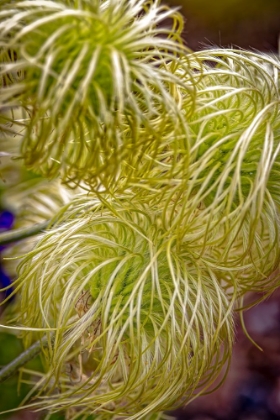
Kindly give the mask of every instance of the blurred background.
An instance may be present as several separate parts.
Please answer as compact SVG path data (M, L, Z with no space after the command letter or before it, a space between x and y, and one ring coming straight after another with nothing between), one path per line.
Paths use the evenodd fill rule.
M254 49L265 52L274 53L278 51L279 45L280 21L280 0L172 0L165 0L166 4L178 7L185 18L184 38L188 47L195 50L213 46L234 47L238 47L246 49Z
M280 291L277 291L267 300L245 313L245 322L249 333L263 350L261 351L245 336L239 324L237 315L236 340L232 361L228 376L222 386L212 394L198 398L186 407L171 414L180 420L280 420ZM280 0L166 0L165 3L171 6L179 7L185 18L185 27L183 35L189 48L196 50L213 47L235 47L259 51L271 54L279 53L280 15ZM9 409L18 405L30 388L27 379L19 386L18 377L12 377L0 386L0 411ZM10 361L23 350L21 343L15 335L2 331L0 333L0 366L4 365ZM36 420L45 418L45 413L33 413L25 410L14 414L0 415L0 419L17 420L21 419ZM3 267L0 259L0 282L3 288L10 280L9 275ZM13 221L12 215L9 220L0 220L0 230L12 229ZM26 366L26 369L38 369L40 365L39 357ZM63 420L64 416L52 416L52 420L59 419ZM12 311L12 305L6 305L5 311ZM0 299L4 298L3 294Z

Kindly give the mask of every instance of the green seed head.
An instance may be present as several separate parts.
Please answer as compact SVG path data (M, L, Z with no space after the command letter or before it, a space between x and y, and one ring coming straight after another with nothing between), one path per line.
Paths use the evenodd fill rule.
M61 176L65 182L78 184L82 181L94 189L113 188L122 161L134 158L135 154L142 153L147 145L153 143L156 150L160 137L160 128L166 124L178 125L178 107L172 91L176 90L176 83L181 83L175 72L179 57L186 53L181 42L182 17L155 1L138 0L76 1L20 1L15 4L7 3L0 15L0 47L2 51L2 79L10 81L1 84L1 95L6 106L13 106L14 102L22 104L26 108L30 118L22 144L21 152L27 166L48 177ZM165 19L173 22L173 26L168 29L162 24ZM16 78L17 73L23 77Z
M17 282L22 298L22 313L20 317L25 326L55 330L47 356L47 372L43 387L48 396L44 403L55 410L71 406L89 413L94 412L105 413L112 409L115 415L128 416L132 419L143 418L153 411L165 410L181 404L210 385L230 356L233 335L231 305L211 269L201 268L199 263L181 253L176 238L164 231L157 214L144 205L135 206L116 201L99 203L82 196L62 217L60 225L47 232L33 251L26 256L20 267L20 277ZM45 333L41 332L27 333L26 342ZM54 392L58 385L62 393Z
M193 164L189 171L193 179L193 186L199 193L204 195L204 203L210 206L212 202L216 207L221 204L225 206L227 213L242 207L247 202L251 200L260 200L266 192L271 193L274 199L279 200L279 195L276 186L279 182L280 120L279 116L280 98L278 83L279 61L257 55L253 53L230 50L212 50L193 54L198 61L204 61L204 70L200 75L200 80L196 87L196 108L189 121L191 134L193 139L191 151Z

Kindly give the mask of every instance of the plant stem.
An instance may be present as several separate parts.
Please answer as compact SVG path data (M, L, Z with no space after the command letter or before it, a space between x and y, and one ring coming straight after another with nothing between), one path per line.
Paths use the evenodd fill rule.
M41 232L45 229L46 229L49 224L49 220L45 222L41 223L30 227L12 230L12 231L0 233L0 245L4 245L17 241L33 236Z
M20 367L24 366L27 362L31 360L35 357L41 352L42 346L44 346L47 344L47 340L45 336L43 339L36 342L7 365L0 370L0 383L4 381L17 372Z

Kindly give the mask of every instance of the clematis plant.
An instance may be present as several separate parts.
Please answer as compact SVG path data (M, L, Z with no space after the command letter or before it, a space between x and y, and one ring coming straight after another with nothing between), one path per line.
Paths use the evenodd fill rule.
M0 244L25 238L24 248L17 244L9 248L18 277L14 282L11 297L16 295L15 318L5 327L19 330L27 350L18 360L0 370L0 380L22 367L29 358L41 352L44 372L33 372L34 386L22 404L35 410L63 411L68 418L129 419L168 418L163 412L185 404L209 389L214 382L222 381L224 368L229 363L234 339L234 312L246 306L246 294L253 291L268 296L279 284L280 243L279 184L280 118L279 59L250 52L221 49L192 52L185 48L181 38L182 16L155 0L21 0L16 2L4 1L0 16L0 65L1 151L18 159L1 165L7 180L16 170L17 180L2 188L2 200L17 216L17 231L0 235Z

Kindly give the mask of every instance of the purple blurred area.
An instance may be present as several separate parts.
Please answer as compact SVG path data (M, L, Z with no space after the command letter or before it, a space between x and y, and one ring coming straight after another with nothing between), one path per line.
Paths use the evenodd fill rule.
M13 213L7 210L2 210L0 213L0 232L4 232L9 230L13 228L14 222L14 218L15 220ZM0 289L10 286L11 282L11 281L10 277L6 271L3 266L1 253L5 248L5 246L0 246ZM10 295L12 291L12 289L11 288L1 293L0 294L0 301Z
M14 221L14 217L13 213L7 210L4 210L0 212L0 232L3 231L9 230L13 227Z

